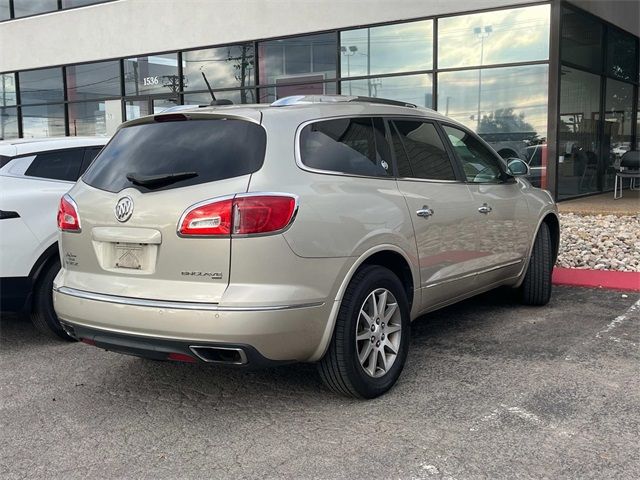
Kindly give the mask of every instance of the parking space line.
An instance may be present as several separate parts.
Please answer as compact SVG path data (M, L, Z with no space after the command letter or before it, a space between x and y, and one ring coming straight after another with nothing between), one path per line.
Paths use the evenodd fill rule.
M640 299L632 305L622 314L618 316L614 319L603 329L596 333L596 338L602 338L604 334L609 333L624 323L631 315L637 311L640 311ZM622 343L622 342L630 344L633 346L637 346L637 344L628 340L620 338L615 336L609 335L609 339L618 343Z

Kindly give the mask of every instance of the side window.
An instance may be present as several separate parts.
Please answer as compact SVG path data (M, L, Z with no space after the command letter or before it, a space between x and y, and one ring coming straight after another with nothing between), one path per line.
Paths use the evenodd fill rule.
M435 126L431 123L411 120L393 120L391 126L392 142L396 155L399 177L415 178L437 180L456 180L453 166Z
M79 149L65 150L53 152L38 153L35 158L25 172L25 176L37 177L50 179L70 181L75 182L78 178L80 169L84 154L84 149L80 148Z
M347 118L314 122L304 127L300 135L300 153L302 164L315 169L359 175L385 177L392 176L391 162L389 160L389 148L385 138L384 125L381 119L363 118Z
M84 156L78 177L82 176L89 166L93 161L100 151L101 151L102 147L87 147L84 152Z
M468 182L479 183L499 183L504 180L504 176L498 160L477 138L460 129L450 126L442 125L454 149L461 161L466 178Z

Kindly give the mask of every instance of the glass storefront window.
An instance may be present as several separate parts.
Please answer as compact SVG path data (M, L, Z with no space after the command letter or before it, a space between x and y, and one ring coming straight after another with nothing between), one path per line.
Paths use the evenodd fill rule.
M252 44L247 44L183 52L182 56L184 80L184 91L190 91L207 90L207 86L203 76L203 72L212 89L254 86L255 69L254 64L254 50Z
M620 79L633 81L637 78L638 66L638 53L634 37L628 34L610 28L608 29L607 48L607 73Z
M214 92L217 100L225 99L230 100L235 104L256 103L255 94L255 89L246 89L244 90L231 90ZM208 92L200 92L198 93L191 93L183 95L183 103L186 105L209 105L212 100L211 94Z
M66 66L67 95L69 101L84 100L107 97L120 96L120 66L118 61L109 61L96 63L79 65Z
M4 140L9 139L18 138L18 109L14 107L9 108L0 106L0 140Z
M0 0L0 21L7 20L11 18L10 15L10 9L9 0Z
M336 77L336 53L337 47L335 34L317 34L258 43L259 71L260 84L276 84L280 82L315 82Z
M11 73L5 74L0 74L0 106L6 106L15 105L17 100L16 97L16 93L15 74Z
M58 0L13 0L15 18L18 18L26 16L55 11L58 9Z
M62 68L50 68L45 69L19 72L20 100L22 104L33 104L40 103L59 102L64 100Z
M342 77L364 76L432 69L433 45L433 20L422 21L345 31L340 33L341 67L341 73Z
M604 171L603 190L613 189L614 184L616 164L624 153L632 149L633 107L633 100L634 90L633 85L610 79L606 79L604 136L602 140L602 150L604 154Z
M438 73L438 110L474 130L504 158L516 158L535 162L532 166L532 183L546 186L546 156L548 86L548 65L534 65L530 66L510 67ZM544 153L545 159L538 158Z
M528 7L443 18L438 20L438 68L447 68L542 60L547 60L549 56L550 5L540 5Z
M160 94L177 93L180 88L180 83L178 75L178 65L177 54L167 54L163 55L158 55L124 59L124 71L125 95L131 95Z
M114 133L117 127L122 121L121 104L120 100L106 100L108 101L72 103L68 105L69 121L69 133L71 136L96 135L110 135Z
M564 8L562 14L562 31L561 46L562 60L580 66L599 72L602 68L602 45L603 29L602 25L591 17L570 9Z
M106 1L104 0L62 0L62 8L64 9L77 7L90 5L99 3L103 3Z
M277 100L288 96L301 95L312 95L335 94L337 91L335 82L329 82L321 83L318 76L318 82L312 83L289 83L284 80L278 81L276 87L271 87L259 88L259 103L271 103Z
M432 95L432 74L419 74L404 76L382 77L344 81L341 82L341 94L348 95L372 97L377 97L407 102L413 104L430 108L433 106Z
M59 104L53 105L46 105L22 107L23 138L33 138L57 136L65 136L65 122L64 105Z
M600 77L596 75L563 66L561 72L558 166L558 195L559 199L598 191L598 171L599 167L598 154L600 147L598 134L600 119Z

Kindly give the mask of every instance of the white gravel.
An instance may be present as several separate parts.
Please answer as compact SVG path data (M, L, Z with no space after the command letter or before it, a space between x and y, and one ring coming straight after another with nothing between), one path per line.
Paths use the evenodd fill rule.
M561 231L561 237L559 257L557 263L558 267L604 270L631 271L640 272L640 214L624 216L606 215L578 215L571 213L564 213L560 215Z

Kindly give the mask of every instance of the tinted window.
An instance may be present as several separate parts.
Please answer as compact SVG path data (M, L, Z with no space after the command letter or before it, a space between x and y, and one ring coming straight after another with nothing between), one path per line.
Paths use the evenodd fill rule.
M79 175L80 177L85 172L102 148L103 147L89 147L85 149L84 156Z
M449 126L443 126L446 133L456 153L461 161L467 181L477 183L495 183L503 180L503 173L498 160L494 154L482 144L480 140L465 131Z
M450 160L443 144L434 125L426 122L402 120L397 120L393 122L392 132L393 144L396 155L399 177L444 180L455 180L455 174Z
M123 128L117 133L96 159L83 177L84 182L97 188L113 192L118 192L130 186L146 193L150 188L133 184L127 177L130 173L139 177L160 176L194 171L195 176L159 186L154 191L193 185L230 178L252 173L261 168L266 148L266 134L263 128L251 122L236 120L221 119L217 120L194 120L145 124Z
M74 182L78 179L81 164L83 159L84 149L75 149L70 150L42 153L38 154L26 171L24 175L50 179L70 181Z
M303 128L300 138L300 146L301 160L306 166L317 169L358 175L386 177L392 175L391 168L387 153L388 147L385 138L384 126L381 119L376 119L375 124L371 118L347 118L317 122L308 125Z

